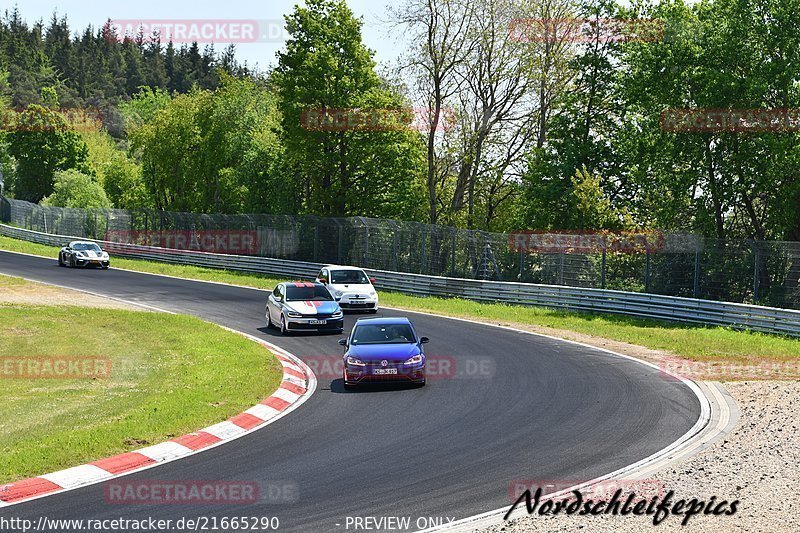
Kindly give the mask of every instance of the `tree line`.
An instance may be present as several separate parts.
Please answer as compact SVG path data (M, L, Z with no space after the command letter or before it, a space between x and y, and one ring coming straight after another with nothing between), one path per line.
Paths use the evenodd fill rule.
M734 122L709 127L709 116L775 110L787 117L798 108L800 33L794 26L800 0L725 0L640 2L541 0L402 0L389 15L392 31L404 34L407 47L396 65L378 65L361 37L362 23L342 0L309 0L285 16L288 37L273 67L262 73L235 62L235 49L161 43L157 35L119 38L110 24L72 34L64 17L28 26L15 9L0 20L0 93L6 117L0 139L0 163L8 192L18 198L55 205L139 207L212 213L256 212L397 218L494 231L529 229L592 230L649 228L700 233L711 237L800 240L799 124L789 122L749 130ZM93 109L98 115L89 125L72 123L66 109ZM677 129L664 116L693 117Z

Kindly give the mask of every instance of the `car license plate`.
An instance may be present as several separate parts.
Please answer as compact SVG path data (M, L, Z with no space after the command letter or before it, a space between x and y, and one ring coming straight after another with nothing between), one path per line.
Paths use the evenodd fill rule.
M384 369L374 369L373 374L378 375L396 375L397 373L397 369L395 368L388 368Z
M327 320L311 320L308 322L312 325L325 325L327 324Z

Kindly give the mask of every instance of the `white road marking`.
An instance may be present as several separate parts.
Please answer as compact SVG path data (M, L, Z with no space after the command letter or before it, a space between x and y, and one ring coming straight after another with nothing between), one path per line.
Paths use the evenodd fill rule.
M86 464L56 472L39 476L39 477L51 482L65 489L73 488L84 484L97 482L106 479L111 478L113 474L94 465Z
M224 421L201 430L217 437L224 441L245 433L248 431L229 421Z
M249 409L245 412L265 421L270 419L278 415L280 411L266 405L260 404Z
M185 456L192 452L192 449L175 442L169 441L135 451L157 462L161 462Z

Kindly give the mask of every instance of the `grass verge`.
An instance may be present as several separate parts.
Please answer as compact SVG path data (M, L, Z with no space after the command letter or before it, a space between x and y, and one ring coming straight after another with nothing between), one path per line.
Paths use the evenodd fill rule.
M385 306L505 324L522 324L575 332L665 351L689 359L701 361L722 360L739 363L749 363L755 361L788 361L800 358L800 340L773 335L740 331L718 327L700 327L620 316L556 311L540 308L479 303L461 299L424 298L389 292L381 292L381 304ZM262 276L225 271L136 260L113 258L114 267L209 281L215 281L271 290L280 280ZM0 249L56 257L58 249L0 236Z
M282 369L277 359L261 346L241 336L193 317L149 312L52 306L0 305L0 377L3 393L0 405L0 484L69 467L165 441L226 419L256 404L276 389L282 377ZM87 377L62 379L25 376L19 379L14 359L33 356L52 358L110 358L110 375L106 378ZM13 278L0 277L0 289L22 282Z

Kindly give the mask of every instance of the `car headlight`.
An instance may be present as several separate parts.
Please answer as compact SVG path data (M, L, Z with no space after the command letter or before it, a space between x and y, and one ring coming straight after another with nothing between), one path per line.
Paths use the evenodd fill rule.
M103 258L108 258L109 256L107 252L103 252L102 255Z
M341 318L343 318L343 313L341 310L332 314L332 318L336 319Z
M371 291L370 292L370 296L376 296L376 292L373 290Z
M302 316L302 314L297 312L292 311L288 311L290 312L287 312L287 316L291 318L301 318Z
M343 291L337 290L335 292L335 297L340 298L344 295Z
M365 363L358 359L350 356L348 356L347 359L347 364L353 366L366 366Z
M404 365L413 365L422 363L422 354L418 354L414 356L405 361Z
M76 251L75 254L78 257L82 257L80 258L84 257L83 253L79 251Z

